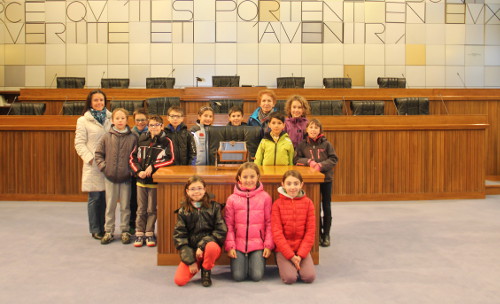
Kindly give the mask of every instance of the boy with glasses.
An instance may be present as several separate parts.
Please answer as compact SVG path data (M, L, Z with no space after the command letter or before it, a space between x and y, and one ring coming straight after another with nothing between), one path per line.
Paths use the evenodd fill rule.
M188 131L187 126L183 123L184 119L184 110L176 105L168 109L168 121L171 123L165 127L166 136L171 139L174 148L175 161L175 165L195 165L196 155L196 147L193 135Z
M137 180L137 198L138 206L137 210L135 240L134 247L142 247L145 242L148 247L152 247L156 246L156 239L154 234L157 215L157 183L154 182L152 176L159 168L172 165L175 160L172 141L168 138L163 130L163 120L159 115L154 115L149 118L148 128L148 132L142 134L139 138L137 146L132 151L129 164Z

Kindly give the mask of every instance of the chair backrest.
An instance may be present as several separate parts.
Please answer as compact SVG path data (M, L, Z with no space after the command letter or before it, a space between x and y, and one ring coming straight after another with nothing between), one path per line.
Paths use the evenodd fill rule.
M101 88L128 88L129 86L130 80L127 78L104 78L102 79L101 80Z
M82 115L83 110L85 106L85 101L68 101L64 103L62 108L63 112L63 115Z
M220 141L245 141L247 145L247 148L249 155L251 161L254 158L259 144L262 138L262 129L257 126L240 126L236 127L232 126L212 126L207 129L207 137L209 140L209 154L208 165L215 165L215 156L219 147Z
M37 103L21 102L17 102L12 104L11 103L11 107L9 111L9 115L43 115L46 109L46 104L44 103Z
M169 108L173 106L180 106L180 98L178 97L155 97L157 98L152 98L146 99L146 102L149 114L166 115Z
M148 77L150 78L146 78L146 87L147 89L154 88L170 88L168 89L174 88L175 82L175 78L171 77Z
M277 80L277 88L304 88L305 84L305 77L278 77Z
M85 78L83 77L57 77L57 88L84 88L85 84Z
M285 108L286 102L288 100L277 100L276 103L275 107L276 111L281 112L285 112Z
M314 101L309 101L309 103L311 107L311 114L314 115L343 115L343 106L344 102L341 100L312 100Z
M323 83L325 88L351 88L352 86L352 79L350 78L323 78Z
M238 106L239 107L243 110L243 102L245 102L241 99L216 99L218 100L212 99L214 100L210 100L210 105L213 110L214 108L214 113L218 114L219 113L229 113L229 109L234 106Z
M399 115L429 115L429 99L425 97L408 97L406 98L395 98L394 101Z
M241 76L234 75L232 76L212 76L212 86L215 87L239 87L240 77Z
M136 109L145 107L144 106L144 101L142 100L112 100L110 103L111 112L112 111L116 108L122 108L126 109L129 113L130 114L132 114Z
M351 101L351 104L350 104L353 116L354 115L383 115L384 113L384 105L385 105L384 101L368 101L362 100L364 101Z
M400 78L382 77L378 77L377 79L377 83L379 86L379 88L406 88L406 78Z

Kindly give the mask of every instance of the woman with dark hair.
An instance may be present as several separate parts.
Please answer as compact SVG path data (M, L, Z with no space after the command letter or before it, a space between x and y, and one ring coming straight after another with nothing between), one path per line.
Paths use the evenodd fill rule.
M76 131L74 144L77 153L83 161L82 178L82 192L88 192L88 206L89 228L93 238L100 240L104 234L105 212L106 207L104 183L104 175L98 168L94 160L95 150L98 142L102 136L108 132L111 126L111 113L106 108L107 99L105 93L100 90L94 90L88 94L85 106L82 115L77 121Z

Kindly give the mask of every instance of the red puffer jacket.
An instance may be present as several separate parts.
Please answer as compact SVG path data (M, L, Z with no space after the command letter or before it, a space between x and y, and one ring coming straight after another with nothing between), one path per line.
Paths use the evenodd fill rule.
M274 247L271 230L271 219L272 199L268 193L265 191L261 182L256 189L249 191L240 190L236 184L233 194L228 197L225 208L225 221L228 228L228 231L225 243L225 247L226 251L233 249L246 253L267 248L272 250Z
M272 232L277 251L283 254L286 259L290 259L295 255L305 258L310 252L314 244L316 227L315 212L313 203L305 194L299 197L291 198L288 196L282 187L277 190L280 194L280 198L275 201L272 208Z

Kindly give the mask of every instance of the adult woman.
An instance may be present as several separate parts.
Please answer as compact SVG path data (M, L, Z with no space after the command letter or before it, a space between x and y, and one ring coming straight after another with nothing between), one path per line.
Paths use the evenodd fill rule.
M89 228L93 238L97 239L101 239L104 233L105 214L106 204L105 200L104 175L98 168L94 160L94 155L97 144L102 135L108 132L111 126L111 114L105 107L107 102L106 95L101 90L94 90L89 93L82 115L77 121L77 124L74 144L77 153L82 159L84 163L82 173L82 192L88 192L88 206Z
M276 110L274 108L276 104L276 96L273 90L261 90L258 94L259 107L252 113L249 119L248 124L250 126L259 126L265 131L267 130L269 119L270 114Z

